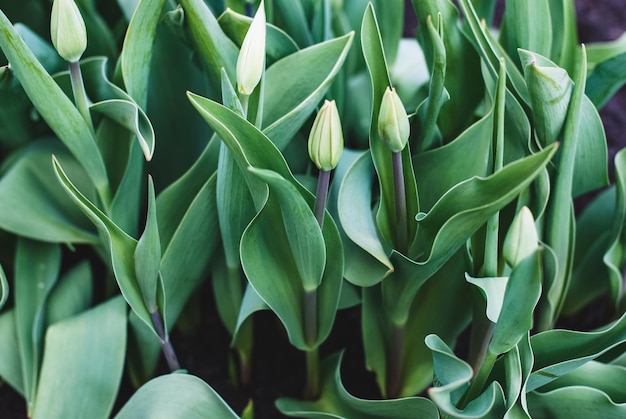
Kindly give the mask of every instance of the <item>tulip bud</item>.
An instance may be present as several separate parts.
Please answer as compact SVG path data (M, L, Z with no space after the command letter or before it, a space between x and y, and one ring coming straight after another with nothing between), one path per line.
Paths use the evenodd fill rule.
M527 207L523 207L515 217L508 231L503 244L502 254L507 263L514 267L531 254L538 249L538 237L533 217L531 212Z
M330 171L336 167L342 153L344 141L341 124L335 101L330 101L326 100L315 119L309 136L308 145L309 156L316 166L323 171Z
M87 36L85 24L77 6L73 0L54 0L51 15L51 37L53 45L61 57L69 62L76 62L80 59L86 48L87 44Z
M403 150L408 141L410 130L409 122L407 114L401 101L395 90L388 87L384 93L380 108L378 120L378 133L382 139L393 152L399 152Z
M264 1L262 1L247 32L241 47L237 62L236 71L238 89L239 93L249 96L254 90L261 78L264 69L265 61L266 20L264 8Z

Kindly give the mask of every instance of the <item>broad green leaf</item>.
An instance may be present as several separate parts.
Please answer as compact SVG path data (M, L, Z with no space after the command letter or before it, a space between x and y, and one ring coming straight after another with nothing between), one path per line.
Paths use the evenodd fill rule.
M377 212L376 219L379 232L388 243L393 243L396 229L394 186L391 152L380 137L377 129L380 106L385 91L388 87L392 87L380 33L373 6L371 2L366 9L363 18L361 32L361 41L363 52L370 76L372 88L372 110L369 135L370 145L370 150L380 185L380 205ZM411 163L411 153L408 145L402 152L403 172L407 207L406 211L409 215L408 232L408 242L412 244L417 226L413 221L411 215L416 214L419 208L415 179Z
M309 207L311 199L306 200L290 182L272 172L255 169L254 173L259 176L270 185L271 192L263 208L253 220L244 233L241 246L242 265L250 283L259 295L278 316L286 327L291 343L300 349L305 350L317 347L328 335L332 326L337 308L341 286L343 269L343 254L340 238L332 219L328 216L321 231ZM318 299L318 328L316 340L308 343L304 336L304 323L303 314L304 292L317 289ZM306 220L305 216L311 217L308 223L311 227L304 225L303 231L293 231L298 227L296 220L300 222ZM326 255L335 255L335 257L326 259Z
M626 77L622 70L626 64L626 53L622 53L597 65L588 78L585 92L597 109L601 109L608 101L626 82Z
M82 17L83 17L87 31L88 42L85 56L106 56L111 59L116 58L117 52L116 40L113 31L100 13L104 11L96 4L96 0L77 0L76 3L80 8Z
M151 68L151 61L154 41L156 36L157 29L166 0L141 0L134 11L125 36L120 59L124 83L129 94L140 107L146 107L148 94L148 84Z
M371 208L372 194L372 189L371 185L374 172L370 153L364 152L348 170L339 192L338 203L338 210L339 218L342 227L351 242L357 245L357 249L361 249L367 253L361 256L359 251L357 271L352 275L346 275L347 280L359 286L372 286L380 281L394 269L388 256L388 251L383 247L383 243L379 239ZM350 259L347 254L346 261L347 266L351 263ZM354 254L357 250L352 250L346 245L347 250ZM361 272L360 267L370 266Z
M156 209L154 184L150 175L148 178L148 205L145 228L137 243L134 254L135 268L135 274L142 293L143 300L149 312L157 312L157 293L161 255L161 249L158 226Z
M26 390L24 386L24 379L22 369L22 365L20 349L18 342L16 321L15 316L16 314L15 309L9 309L0 314L0 377L21 395L24 397L26 396Z
M296 52L299 48L293 39L285 32L280 28L268 23L266 37L266 56L268 68L274 62L286 56ZM253 18L234 12L232 9L228 8L218 19L220 26L226 35L240 48L243 40Z
M463 35L458 25L459 13L454 4L448 0L411 0L418 19L417 39L423 47L426 59L432 72L435 64L432 60L435 56L432 52L435 48L434 41L430 35L427 24L428 16L435 20L440 12L443 25L443 42L446 54L446 72L445 87L450 96L450 101L441 109L438 122L445 142L457 137L467 126L471 120L470 116L484 97L484 84L474 82L480 75L480 61L467 38Z
M597 66L618 56L626 53L626 33L623 33L620 37L612 41L606 42L591 43L587 45L588 58L590 71L594 70Z
M456 185L474 176L484 176L488 175L489 152L491 145L491 133L493 125L493 119L491 111L490 113L472 125L450 143L427 152L421 153L414 157L414 164L415 175L419 192L421 211L426 212L448 191ZM464 165L449 164L463 160ZM469 159L465 158L470 154L476 157Z
M420 227L418 239L426 251L415 263L416 270L413 275L420 276L430 272L434 272L494 213L502 208L522 191L542 171L556 151L556 147L549 147L536 154L512 163L487 178L474 177L458 184L441 197L427 214L421 213L417 216Z
M153 155L155 146L155 133L150 121L144 112L127 93L108 80L106 71L107 61L104 57L95 57L81 61L81 69L87 94L94 103L90 105L90 110L103 114L135 135L140 145L146 160L150 161ZM69 72L66 71L55 75L55 79L68 96L70 96L71 88ZM107 137L106 141L111 141Z
M188 28L197 50L204 64L209 72L209 76L213 85L220 86L221 68L224 68L234 84L235 78L235 70L238 53L238 48L226 35L221 29L217 20L203 0L182 0L180 3L183 8Z
M59 245L33 241L22 238L18 241L15 264L15 315L17 339L22 366L24 393L29 413L32 413L35 397L37 392L40 367L44 341L46 304L51 291L57 281L61 263L61 250Z
M280 27L284 28L285 30L296 42L302 48L310 46L314 43L313 37L307 21L307 17L302 2L287 0L273 0L273 10L274 18Z
M557 26L553 31L549 2L535 2L524 0L508 0L504 18L505 21L504 26L507 31L507 40L510 44L509 53L513 58L516 47L546 56L550 56L552 49L553 32L559 31L560 26Z
M582 332L566 330L552 330L540 333L531 337L531 344L535 357L535 365L528 382L528 391L532 391L564 375L626 341L626 314L613 323L599 330L590 332Z
M431 352L424 343L424 338L433 331L448 342L454 342L470 320L471 310L471 300L467 298L468 286L460 280L464 269L463 256L460 251L418 290L417 295L413 298L405 328L405 335L402 386L401 395L406 396L420 393L432 385L433 361ZM391 328L390 320L381 315L385 309L379 287L363 288L362 317L363 342L368 370L376 371L378 384L381 389L386 389L385 381L388 358L388 344ZM451 308L442 312L442 306ZM393 280L392 276L383 281Z
M579 47L578 43L577 26L574 3L569 0L548 1L550 8L550 14L552 21L552 50L550 58L560 66L566 69L568 73L573 74L576 66L576 55Z
M279 410L284 414L291 417L316 418L361 418L365 419L384 418L414 418L435 419L439 418L439 413L431 401L422 397L409 397L392 400L370 400L357 398L349 393L342 383L340 367L343 353L338 353L330 356L322 362L320 375L322 384L321 397L316 401L302 401L284 398L278 399L276 403Z
M426 344L431 350L433 354L434 370L434 386L429 389L428 394L442 413L454 418L494 418L503 417L504 409L503 391L500 385L496 382L491 383L480 396L473 400L463 409L459 409L456 405L467 388L473 375L472 368L462 360L456 357L450 348L436 335L428 335L425 340Z
M505 397L507 405L507 411L504 417L506 419L530 419L527 404L527 394L526 387L527 381L531 373L533 365L533 355L530 343L530 337L528 333L515 347L504 355L503 360L505 371Z
M610 231L609 246L610 246L604 255L603 262L608 269L609 277L610 290L613 301L619 304L623 299L622 292L623 288L622 279L622 268L626 262L626 228L623 226L626 219L626 151L620 150L615 157L616 182L615 187L615 207L612 224L608 231Z
M538 393L533 393L528 396L529 411L533 417L548 417L558 419L580 419L592 417L600 417L610 419L616 419L623 418L626 413L626 403L617 403L611 400L608 395L600 390L591 387L575 386L558 389L544 394Z
M540 388L537 392L544 393L564 387L581 386L591 387L604 392L616 403L626 403L626 398L623 391L624 386L626 383L626 367L619 365L611 365L595 361L591 361L572 371Z
M53 157L54 170L58 180L74 202L92 222L98 229L103 239L105 247L109 255L111 264L119 287L122 294L132 309L143 322L156 334L147 308L144 302L135 271L135 264L134 257L137 241L125 233L75 187L65 173L57 159Z
M141 386L115 417L115 419L134 419L138 417L149 419L172 417L183 417L187 419L204 419L208 417L213 417L222 419L239 418L224 401L210 386L200 379L194 376L180 373L175 373L158 377Z
M507 282L502 305L506 308L500 315L494 329L488 351L499 355L507 352L517 345L524 336L532 329L534 309L541 295L542 275L539 252L535 251L514 267Z
M87 179L83 168L69 153L65 147L54 139L44 139L33 143L14 157L12 165L8 167L0 180L0 226L7 231L35 239L52 242L87 243L96 243L98 239L93 227L68 199L66 195L55 179L50 161L50 155L54 154L61 161L73 178L77 179L81 189L93 199L94 193L93 188Z
M522 74L512 60L504 50L492 37L484 23L480 21L470 0L460 0L459 5L462 11L469 29L467 36L475 47L479 55L483 60L493 77L497 77L499 66L499 62L502 57L505 60L507 72L507 86L523 104L529 104L529 94Z
M603 262L603 256L610 246L611 239L616 230L612 229L612 223L615 216L616 196L616 189L614 186L600 193L594 200L589 203L576 219L576 233L573 270L566 299L563 308L563 315L571 316L600 295L610 289L610 277L608 268Z
M216 183L213 175L205 183L186 209L185 214L177 225L171 238L167 244L161 242L162 250L160 272L163 283L163 288L167 301L165 309L165 317L166 325L169 329L174 325L191 294L196 291L198 286L205 277L211 259L219 242L219 232L216 209L215 194ZM159 224L168 222L159 220Z
M330 40L293 53L275 63L267 69L265 79L263 130L279 149L284 149L321 101L342 67L350 48L354 34L350 33L341 37Z
M33 418L82 418L87 411L93 417L109 417L116 398L124 368L127 321L127 309L122 298L117 297L77 316L62 321L50 326L46 334L46 343L39 386L35 403Z
M93 280L90 266L87 261L82 261L65 273L54 287L49 296L48 303L46 309L46 325L50 325L66 319L83 312L89 308L92 302L93 286Z
M0 12L0 46L11 64L11 68L19 79L25 91L43 118L82 165L93 182L101 197L109 197L107 173L102 158L96 144L92 131L73 104L62 91L17 34L4 13Z
M492 322L496 324L502 311L505 293L509 279L508 277L479 277L475 278L466 273L465 275L468 282L480 288L481 292L485 298L486 302L486 317Z

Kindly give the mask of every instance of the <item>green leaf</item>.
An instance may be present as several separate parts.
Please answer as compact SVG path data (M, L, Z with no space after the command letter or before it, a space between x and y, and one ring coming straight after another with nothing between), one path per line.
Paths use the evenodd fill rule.
M626 403L626 399L623 392L624 385L626 384L626 368L620 365L605 364L597 361L591 361L541 387L537 392L542 393L546 393L560 388L576 386L581 386L590 387L605 392L615 403Z
M283 29L268 23L266 37L266 58L268 67L276 61L289 55L296 52L299 48L295 42ZM220 26L226 35L240 48L243 40L253 18L234 12L232 9L228 8L218 19Z
M532 329L534 309L541 295L542 275L539 252L535 251L514 267L507 282L502 305L507 309L499 315L489 346L489 351L495 354L502 354L507 352L517 345L522 338Z
M606 393L594 388L588 387L577 386L558 389L544 394L538 393L531 393L528 398L529 410L533 417L548 417L558 419L580 419L592 417L600 417L610 419L616 419L623 418L626 413L626 403L616 403L611 400Z
M221 29L217 20L203 0L182 0L180 3L185 13L185 17L188 28L197 50L204 64L209 72L210 80L214 86L220 86L221 69L225 68L226 72L229 76L233 84L235 80L235 71L238 54L238 48L226 35Z
M433 351L434 373L434 385L428 392L430 397L442 413L454 418L494 418L503 417L504 409L503 391L499 384L495 382L488 386L480 396L470 402L465 409L459 410L456 405L467 388L473 375L472 368L462 360L456 357L447 345L436 335L430 335L425 338L426 345Z
M478 287L485 298L486 302L486 316L491 322L496 323L502 311L505 293L509 279L508 277L479 277L475 278L466 273L465 275L468 282Z
M137 6L130 22L125 36L120 59L124 83L129 94L141 107L146 107L148 94L148 84L151 68L151 60L157 29L166 0L141 0Z
M276 21L279 21L279 26L284 28L287 33L293 38L300 47L307 47L313 44L314 42L313 38L302 3L289 0L274 0L273 10L272 8Z
M623 53L597 65L591 74L588 78L585 92L597 109L601 109L608 101L626 82L626 77L622 71L626 63L626 53Z
M269 184L271 191L263 209L257 214L244 233L241 245L241 255L242 265L250 283L267 304L278 316L286 327L291 343L300 349L305 350L317 347L330 333L338 303L343 271L343 255L340 238L336 227L328 214L321 231L310 208L311 195L308 200L289 182L273 172L254 169L253 172ZM304 336L304 325L303 314L304 292L318 289L318 330L315 342L307 342ZM337 255L333 258L326 259L326 255Z
M136 276L134 256L138 241L129 236L80 192L70 181L57 159L53 157L54 170L57 178L72 200L95 225L103 238L104 243L109 254L114 274L121 292L131 308L144 323L156 334L147 308L143 300L142 293Z
M148 178L148 210L144 231L137 243L134 254L135 266L135 274L142 293L144 303L150 312L156 312L157 308L157 290L161 257L161 246L160 244L156 210L154 184L150 175Z
M49 297L45 316L47 326L71 317L88 309L91 305L93 290L93 280L90 266L87 261L82 261L65 273L54 287Z
M504 417L506 419L530 419L527 404L527 394L526 387L533 365L533 355L530 343L530 337L528 333L515 347L504 355L503 360L505 371L505 397L507 405L507 411Z
M279 149L284 149L318 105L337 76L350 50L354 34L350 33L341 37L324 42L296 52L278 61L267 69L265 79L263 130Z
M115 417L115 419L134 419L138 417L149 419L169 417L183 417L189 419L203 419L209 417L224 419L239 418L217 393L201 379L191 375L176 373L165 375L153 379L144 385L136 392Z
M105 417L109 416L116 398L123 371L125 356L127 317L126 307L122 298L117 297L88 311L50 326L46 334L46 345L33 418L81 418L87 412L94 417Z
M361 418L365 419L384 418L392 418L396 419L407 418L439 418L439 413L431 401L422 397L409 397L392 400L370 400L357 398L349 393L342 383L340 367L343 353L338 353L330 356L322 362L320 375L322 384L321 395L317 401L305 401L283 398L277 400L276 404L281 413L292 417L315 418Z
M589 66L589 71L594 70L597 66L618 56L626 53L626 33L623 33L620 37L612 41L606 42L591 43L586 45L588 54Z
M512 48L508 52L514 51L514 48L519 48L537 53L546 56L550 56L552 48L553 33L561 30L559 25L553 31L549 2L542 2L532 3L525 0L509 0L506 9L504 18L505 22L503 27L507 30L507 40Z
M96 243L98 239L92 226L72 203L68 202L67 197L62 189L55 180L49 156L53 153L63 164L74 178L78 179L81 189L93 198L93 188L89 181L85 182L85 171L80 165L58 141L48 139L34 142L15 156L13 164L9 166L0 181L0 226L5 230L31 238L51 242Z
M11 64L12 69L19 79L25 91L43 118L72 153L83 166L101 196L105 197L109 196L107 174L105 166L91 130L76 108L50 76L17 34L4 13L0 12L0 46Z
M622 268L626 262L626 228L624 228L624 223L626 219L626 150L621 150L616 154L615 159L616 180L615 189L616 193L615 204L615 208L611 227L608 230L610 234L608 242L610 246L604 255L603 261L608 270L611 296L614 302L621 303L623 299Z
M45 328L45 314L48 297L58 278L61 262L61 250L58 245L32 241L27 239L20 238L16 252L15 273L15 315L17 339L22 365L24 393L29 410L31 414L38 385L39 371L43 347L43 340Z
M599 330L590 332L581 332L565 330L552 330L540 333L531 337L531 344L535 357L535 366L528 382L528 391L532 391L564 375L626 341L626 314L613 323Z
M21 395L24 397L26 396L26 390L24 386L24 378L22 370L22 363L20 349L18 342L16 320L15 316L16 314L15 309L10 309L0 314L0 377Z
M359 247L350 251L358 262L355 273L351 275L346 274L346 279L356 285L364 287L375 285L394 269L388 256L388 250L384 248L378 234L371 211L372 193L371 184L374 172L370 153L365 152L350 166L342 183L338 198L338 212L341 225L350 241ZM351 258L346 256L346 264L350 264ZM361 249L366 252L357 252ZM366 267L370 268L361 270Z
M569 74L573 74L576 66L576 57L579 45L577 31L576 14L574 4L568 0L549 1L550 10L550 14L552 21L552 51L550 57L554 61L567 70Z
M381 37L373 7L371 2L366 9L363 17L361 33L361 41L363 52L370 76L373 94L372 99L373 104L369 130L370 150L378 178L381 192L380 203L376 217L378 230L388 243L394 243L394 236L396 231L394 185L391 152L378 133L378 121L381 102L386 89L392 85L389 75ZM411 153L408 145L402 152L403 170L407 208L407 214L409 214L408 233L408 242L412 244L417 226L409 215L416 214L419 209L416 185L411 163Z
M5 304L8 298L9 294L9 290L8 281L5 273L4 270L0 264L0 311L1 311Z

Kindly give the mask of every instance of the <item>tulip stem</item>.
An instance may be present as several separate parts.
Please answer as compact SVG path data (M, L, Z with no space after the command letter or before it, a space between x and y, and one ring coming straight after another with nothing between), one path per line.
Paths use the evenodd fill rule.
M404 363L404 353L406 324L392 324L391 336L388 355L386 385L386 397L391 399L394 398L398 398L402 389L402 374Z
M323 227L325 211L328 195L331 171L319 170L318 179L315 202L314 207L314 214L317 220L321 229Z
M150 313L153 324L161 342L162 351L164 355L169 368L171 372L181 369L180 365L168 335L165 331L161 317L158 311L151 311Z
M93 123L90 114L88 101L81 70L79 62L75 61L76 62L69 62L69 68L71 84L76 106L80 113L92 132L93 132Z
M392 160L394 184L396 218L396 240L397 250L405 254L408 250L408 227L406 205L406 195L403 171L402 152L392 152Z

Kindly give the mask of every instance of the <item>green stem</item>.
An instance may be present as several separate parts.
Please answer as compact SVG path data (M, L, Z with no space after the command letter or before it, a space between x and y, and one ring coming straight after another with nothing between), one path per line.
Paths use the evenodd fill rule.
M488 351L478 373L475 377L470 386L457 405L458 409L465 409L465 407L481 393L497 359L497 354L493 354L492 352Z
M408 250L408 227L406 205L406 196L403 169L402 155L401 152L392 152L392 160L394 184L396 219L396 236L398 251L404 254L406 254Z
M90 114L88 100L85 89L81 70L79 62L70 62L69 67L71 84L76 106L80 113L92 132L93 132L93 123Z
M319 352L318 347L316 347L306 352L307 380L305 389L304 398L307 400L315 400L319 398L320 394L319 358Z
M318 347L316 343L318 332L318 326L317 293L317 289L304 292L304 331L306 343L314 348L306 351L307 381L305 391L305 398L309 400L315 400L319 394L319 358Z
M330 171L320 170L318 174L318 179L315 202L314 205L314 214L317 220L321 229L323 227L325 211L328 194L330 178Z
M386 397L391 399L399 397L402 389L404 362L404 353L406 329L406 323L401 324L392 324L391 337L389 343L387 366L386 387Z
M167 334L164 329L162 320L160 315L158 311L152 311L150 313L153 324L160 339L163 353L169 368L171 372L181 369L180 365L172 345Z

